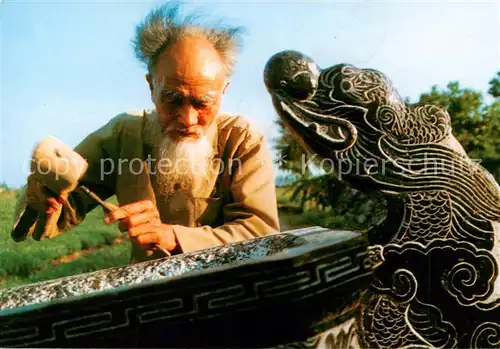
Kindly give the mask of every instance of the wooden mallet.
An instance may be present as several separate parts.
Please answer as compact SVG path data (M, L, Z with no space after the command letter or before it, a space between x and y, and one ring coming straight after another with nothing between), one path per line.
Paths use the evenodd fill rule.
M37 182L42 186L52 192L56 197L61 196L65 199L77 186L79 181L88 169L88 164L85 159L57 138L49 136L42 139L36 146L32 154L29 179L30 183ZM49 215L40 211L40 207L36 208L30 205L30 198L27 196L27 205L14 227L11 233L12 238L16 241L24 241L29 233L29 229L36 223L31 236L36 240L41 240L44 232L48 226L56 222L58 215L54 214Z
M52 136L48 136L41 140L36 146L33 152L31 167L31 179L39 183L51 191L56 196L61 196L66 199L73 190L79 189L96 201L108 213L116 209L118 207L103 200L98 196L83 185L78 185L88 168L88 163L82 156L58 139ZM20 241L25 240L31 227L36 223L32 236L35 240L39 240L43 238L43 234L49 225L57 223L58 215L40 212L28 204L11 233L12 238L16 241ZM158 246L156 247L169 256L170 252Z

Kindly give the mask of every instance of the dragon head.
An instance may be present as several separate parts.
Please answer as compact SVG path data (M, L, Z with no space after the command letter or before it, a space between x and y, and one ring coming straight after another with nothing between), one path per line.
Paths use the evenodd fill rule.
M384 74L374 69L363 69L347 64L338 64L321 70L310 57L296 51L282 51L272 56L267 63L264 72L264 80L273 102L274 108L285 125L305 148L321 157L333 159L338 173L349 174L350 180L376 180L377 185L389 180L397 182L406 180L406 175L414 175L410 168L406 168L412 149L416 147L424 152L426 148L422 145L431 144L452 148L452 137L449 115L442 108L432 105L407 105ZM402 173L403 179L395 178L394 173ZM373 171L376 167L384 171Z
M348 106L343 102L331 99L326 100L322 97L330 93L328 86L322 82L323 73L310 57L296 51L283 51L272 56L266 64L264 75L266 87L271 96L275 109L287 127L293 131L300 143L312 152L324 157L331 156L331 152L346 150L353 146L357 138L357 130L349 120L350 116L360 115L361 110L355 107Z

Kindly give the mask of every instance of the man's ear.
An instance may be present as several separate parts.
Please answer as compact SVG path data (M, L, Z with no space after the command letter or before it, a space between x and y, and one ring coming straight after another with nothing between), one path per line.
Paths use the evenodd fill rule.
M226 80L225 85L222 92L224 94L226 93L228 86L229 88L230 82L231 81L227 81Z
M147 74L146 75L146 79L148 82L148 83L151 93L153 93L154 86L153 82L153 78L151 74L149 73Z

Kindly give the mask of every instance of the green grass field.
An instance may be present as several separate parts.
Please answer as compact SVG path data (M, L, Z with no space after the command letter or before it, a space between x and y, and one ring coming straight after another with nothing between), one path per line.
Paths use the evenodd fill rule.
M98 208L91 212L81 225L57 237L40 241L35 241L30 237L24 241L19 243L14 242L10 237L16 198L14 191L0 193L0 289L12 286L62 277L127 264L130 259L130 242L126 240L120 243L116 243L118 237L126 237L117 229L117 225L108 226L103 221L103 211Z

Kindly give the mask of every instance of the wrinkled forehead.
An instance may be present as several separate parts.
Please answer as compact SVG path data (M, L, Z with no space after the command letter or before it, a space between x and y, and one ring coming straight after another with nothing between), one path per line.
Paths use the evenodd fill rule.
M222 58L212 45L202 40L190 39L183 39L169 47L162 53L158 56L153 74L159 77L167 79L172 83L185 84L218 84L226 79L224 65Z
M207 82L199 81L193 82L165 77L158 76L155 77L153 82L156 94L167 96L174 98L185 97L195 98L201 101L209 102L220 98L222 94L222 88L219 84L215 84L212 82Z
M164 65L159 65L153 76L153 81L155 88L159 90L158 92L176 92L187 95L204 95L216 97L220 95L226 83L225 77L221 70L220 64L207 60L197 65L193 65L188 62L185 64L168 64L166 61Z
M225 76L222 63L217 61L207 59L205 60L200 60L195 62L186 60L187 61L176 61L166 60L158 62L153 72L153 76L159 79L167 80L181 84L210 84L225 80Z

